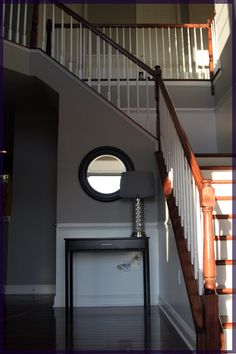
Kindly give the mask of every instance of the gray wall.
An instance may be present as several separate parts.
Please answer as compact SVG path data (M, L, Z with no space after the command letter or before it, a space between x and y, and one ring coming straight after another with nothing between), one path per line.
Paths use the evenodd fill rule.
M216 4L216 18L218 34L218 45L220 52L220 62L221 72L214 85L215 89L216 124L218 151L221 152L232 152L232 9L230 4Z
M55 135L52 136L52 122L55 112L53 107L52 111L44 104L39 105L32 101L31 107L18 104L16 114L15 164L13 187L13 208L10 228L8 258L8 284L53 284L55 272L55 231L52 223L87 223L104 222L132 222L131 203L123 200L110 203L104 203L93 200L83 192L78 180L78 170L80 162L84 155L95 147L103 145L112 145L125 151L133 161L136 169L152 170L156 176L155 141L144 134L119 112L85 85L79 82L71 75L41 52L35 52L29 56L27 50L15 48L9 45L5 47L5 66L29 75L35 76L58 92L60 97L59 112L57 188L57 217L55 217L55 186L56 178L51 174L55 167L55 152L56 146ZM147 204L146 211L146 222L152 222L157 220L157 204L154 199ZM19 58L18 62L8 59L13 58ZM51 148L52 155L48 154ZM52 185L50 190L49 183Z
M7 276L7 285L55 284L55 235L56 209L56 181L58 113L57 108L48 101L48 88L45 92L35 79L30 85L24 86L22 78L22 92L18 91L18 98L14 103L16 107L14 121L15 121L12 186L12 214L9 223L8 233ZM17 78L11 91L8 86L9 82L5 83L6 87L6 101L10 102L12 98L16 99ZM8 96L12 93L12 97Z

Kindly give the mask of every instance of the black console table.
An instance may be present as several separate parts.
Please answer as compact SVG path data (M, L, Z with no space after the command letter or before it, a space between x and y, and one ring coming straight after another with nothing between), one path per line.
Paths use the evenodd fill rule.
M73 307L73 254L76 252L94 252L129 251L141 251L143 256L143 275L144 305L150 312L150 285L149 262L149 237L142 238L138 238L130 237L128 238L69 238L65 238L65 305L67 310L70 307L71 310Z

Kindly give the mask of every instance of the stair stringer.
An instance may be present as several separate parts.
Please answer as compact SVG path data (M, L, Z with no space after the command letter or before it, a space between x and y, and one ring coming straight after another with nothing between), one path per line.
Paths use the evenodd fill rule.
M189 301L196 333L196 341L198 350L203 350L205 347L205 337L204 333L203 312L203 308L201 298L198 291L198 285L196 280L194 276L194 271L193 266L191 263L191 257L187 247L187 243L184 234L184 230L181 224L181 220L179 215L178 208L176 205L175 198L171 189L170 184L168 179L168 175L165 163L162 152L158 151L156 155L165 196L167 203L176 243L178 253L182 269Z

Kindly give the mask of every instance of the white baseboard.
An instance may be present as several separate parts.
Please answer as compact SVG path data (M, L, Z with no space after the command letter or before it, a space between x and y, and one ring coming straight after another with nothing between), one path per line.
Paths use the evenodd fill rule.
M36 294L55 294L55 285L53 284L47 284L37 285L34 284L30 285L6 285L4 291L5 294L8 295L17 295Z
M196 334L183 319L174 309L174 308L163 299L159 296L159 306L179 334L189 348L189 349L193 351L196 350Z
M137 294L129 294L119 295L115 294L107 295L106 294L102 295L92 295L75 295L73 302L75 307L98 307L121 306L143 306L143 295ZM54 307L65 307L65 297L62 293L61 295L56 295L54 299ZM151 294L151 305L157 305L158 299L158 294Z

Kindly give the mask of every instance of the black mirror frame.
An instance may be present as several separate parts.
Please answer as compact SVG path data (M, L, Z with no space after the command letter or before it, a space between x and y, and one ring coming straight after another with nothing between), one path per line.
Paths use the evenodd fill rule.
M88 181L87 174L88 167L91 162L96 158L102 155L112 155L120 159L125 166L127 171L135 170L133 163L127 154L121 150L117 148L110 146L103 146L94 149L87 154L82 160L79 167L78 175L80 183L85 193L94 199L98 201L105 202L110 202L115 201L119 199L119 190L113 193L105 194L106 193L101 193L92 188Z

